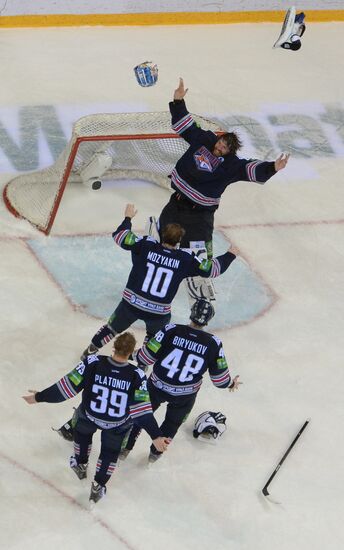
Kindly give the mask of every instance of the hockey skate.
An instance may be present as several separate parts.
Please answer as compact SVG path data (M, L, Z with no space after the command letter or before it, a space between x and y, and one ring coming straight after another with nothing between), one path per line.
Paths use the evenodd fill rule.
M70 460L70 466L80 480L87 478L87 470L88 464L78 464L75 457L71 455Z
M119 460L123 461L126 460L126 459L131 451L130 449L125 449L125 448L121 450L119 454Z
M80 357L80 360L83 361L90 355L96 355L98 351L98 348L91 343L83 352Z
M67 422L58 429L52 428L52 430L58 433L61 437L67 441L73 441L73 430L72 426L70 422Z
M203 299L212 302L216 301L216 293L213 280L209 278L205 278L198 276L185 278L184 282L188 295L189 302L191 308L197 300ZM204 260L208 259L208 252L206 244L204 241L190 241L190 248L185 250L193 252L199 260Z
M106 495L106 486L101 485L96 482L92 482L90 495L89 497L89 501L96 503L102 498Z
M162 453L155 452L151 450L150 451L148 458L148 462L150 463L154 463L161 458L162 454Z

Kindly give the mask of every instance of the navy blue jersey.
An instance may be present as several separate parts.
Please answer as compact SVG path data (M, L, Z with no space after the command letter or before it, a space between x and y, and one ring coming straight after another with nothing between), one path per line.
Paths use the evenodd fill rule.
M153 439L162 435L154 418L147 388L147 380L143 370L128 363L118 363L110 357L101 355L90 355L56 383L42 391L36 393L36 402L43 402L56 403L72 398L82 391L82 399L81 408L89 420L93 422L101 429L108 429L122 426L132 419L145 429Z
M229 387L232 382L225 356L221 340L212 334L192 327L188 325L170 324L160 331L137 352L137 363L144 368L154 364L150 380L156 388L172 396L195 394L201 387L203 374L208 371L211 380L216 387L223 388Z
M229 154L223 157L217 157L211 153L218 138L213 132L204 130L197 126L192 117L187 110L184 100L177 100L169 104L172 120L172 128L191 145L178 161L171 175L171 182L172 188L179 192L193 202L203 207L215 210L219 205L221 195L229 184L239 181L248 181L264 183L276 173L274 162L261 161L250 159L240 159L236 154Z
M232 261L237 257L229 251L211 260L206 259L201 261L194 254L181 249L174 249L166 248L151 237L138 237L131 230L131 220L128 216L112 235L115 242L124 249L131 251L133 266L123 293L123 299L133 306L145 312L163 315L170 313L171 309L171 304L183 279L188 277L199 276L207 278L216 277L226 271Z

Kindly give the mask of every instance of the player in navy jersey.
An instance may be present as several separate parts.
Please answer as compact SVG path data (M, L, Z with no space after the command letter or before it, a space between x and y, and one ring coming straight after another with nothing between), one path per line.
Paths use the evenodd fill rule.
M148 386L153 412L164 402L168 403L165 418L160 428L165 437L172 439L193 408L198 392L202 384L203 375L208 371L211 380L217 388L228 388L232 391L238 388L241 383L237 374L232 380L228 367L221 340L212 334L203 330L214 314L213 306L207 300L198 300L193 306L190 318L192 322L188 325L171 324L164 327L138 351L136 358L139 364L143 369L153 364L153 370L148 379ZM120 454L120 458L124 459L132 449L141 430L140 426L134 424L126 446ZM159 458L162 453L151 445L149 459L152 463Z
M123 221L112 235L115 243L125 250L131 252L133 265L121 301L105 325L103 325L93 337L90 345L85 349L81 358L87 355L95 353L112 339L117 333L121 333L139 319L144 321L148 337L152 336L170 321L171 315L171 304L182 280L188 277L199 276L203 278L216 277L225 272L237 255L229 251L211 260L206 259L201 262L194 254L177 248L184 233L184 229L178 224L167 224L162 233L162 244L149 236L138 237L131 230L131 220L137 212L133 204L128 204L125 209L125 217Z
M56 383L40 392L29 390L30 394L22 397L27 403L32 404L40 402L57 403L70 399L82 391L82 401L76 412L76 421L74 429L74 455L70 459L70 466L80 479L86 478L88 461L94 433L99 429L101 430L101 448L91 489L90 500L96 502L106 494L106 485L114 471L121 448L129 434L133 421L147 431L153 441L154 448L161 453L167 449L169 440L163 436L152 413L152 409L147 388L147 380L143 370L128 363L128 357L134 350L136 342L133 334L125 333L115 339L112 357L90 355Z
M178 161L171 174L171 185L174 191L168 203L161 212L158 224L160 233L168 223L180 223L186 231L181 242L181 247L189 248L191 242L198 243L197 248L205 246L209 258L212 254L212 240L214 221L214 212L219 207L221 195L231 183L242 181L256 182L263 184L277 172L285 167L290 155L281 155L273 162L238 158L237 153L242 144L236 133L230 132L218 137L213 132L204 130L197 126L186 108L184 97L188 90L184 87L184 79L180 78L179 85L174 94L174 99L169 105L172 118L172 127L190 146Z

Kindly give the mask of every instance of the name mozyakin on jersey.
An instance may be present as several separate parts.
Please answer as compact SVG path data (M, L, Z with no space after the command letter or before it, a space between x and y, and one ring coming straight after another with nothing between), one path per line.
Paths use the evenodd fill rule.
M157 253L153 252L149 252L146 259L151 260L151 261L165 266L174 268L178 268L180 264L180 260L179 260L172 258L168 258Z

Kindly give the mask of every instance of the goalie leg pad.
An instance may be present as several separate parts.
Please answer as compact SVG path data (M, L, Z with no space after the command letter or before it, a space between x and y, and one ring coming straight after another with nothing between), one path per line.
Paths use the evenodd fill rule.
M213 280L209 278L203 278L199 276L195 277L190 277L185 279L186 290L187 290L190 305L191 309L196 300L203 299L214 302L216 299L216 291L214 285ZM199 259L207 259L209 256L209 243L205 243L204 241L192 241L190 244L190 249L185 249L194 252Z
M157 221L155 217L154 216L150 216L147 221L145 227L145 232L144 234L152 237L158 242L160 242L159 226Z
M192 306L195 300L204 299L208 301L216 301L216 293L212 279L205 279L201 277L190 277L185 279L185 282L189 298Z

